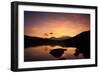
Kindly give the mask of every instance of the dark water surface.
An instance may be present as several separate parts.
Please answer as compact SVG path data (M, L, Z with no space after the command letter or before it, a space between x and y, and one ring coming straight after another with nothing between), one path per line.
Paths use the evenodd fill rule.
M24 53L24 61L28 62L29 61L42 61L55 60L65 60L69 59L67 60L72 59L84 59L85 58L83 54L85 54L81 52L77 52L77 48L75 47L64 47L60 46L56 45L58 46L43 45L41 46L31 47L25 48ZM61 55L60 57L56 57L50 53L53 49L54 50L55 49L66 49ZM57 56L57 53L56 54Z

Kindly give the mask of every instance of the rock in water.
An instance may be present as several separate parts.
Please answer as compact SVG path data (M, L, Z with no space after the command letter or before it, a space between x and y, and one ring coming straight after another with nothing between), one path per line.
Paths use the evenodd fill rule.
M50 54L53 55L53 56L58 58L61 57L65 50L66 51L68 49L56 48L58 49L54 49L50 51Z

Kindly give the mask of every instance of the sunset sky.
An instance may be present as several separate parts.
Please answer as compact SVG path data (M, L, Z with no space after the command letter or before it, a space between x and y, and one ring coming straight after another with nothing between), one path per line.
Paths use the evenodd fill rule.
M24 11L24 34L29 36L33 36L45 38L56 37L56 38L66 36L74 36L84 31L86 31L90 30L90 15L88 14L81 14L77 13L79 14L73 13L63 13L47 12L36 12L28 11Z

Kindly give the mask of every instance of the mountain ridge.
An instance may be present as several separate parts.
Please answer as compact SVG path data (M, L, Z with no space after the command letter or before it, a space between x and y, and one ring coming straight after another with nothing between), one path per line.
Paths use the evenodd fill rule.
M73 37L65 38L63 39L59 38L61 39L54 38L56 37L50 38L44 38L36 37L32 37L24 35L24 45L27 46L25 45L29 46L42 45L55 45L68 46L77 46L79 44L83 44L84 43L86 45L91 43L89 43L90 41L90 31L86 31L82 32Z

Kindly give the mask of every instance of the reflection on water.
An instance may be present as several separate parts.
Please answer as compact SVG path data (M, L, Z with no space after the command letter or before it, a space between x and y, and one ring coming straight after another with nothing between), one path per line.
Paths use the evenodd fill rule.
M41 46L31 47L25 48L24 53L24 61L27 61L25 62L30 61L42 61L53 60L57 60L60 59L58 60L71 59L84 59L83 53L79 53L77 54L76 52L77 48L73 47L68 47L54 46L45 45ZM54 49L59 49L57 50L55 51L58 52L56 51L61 52L62 51L62 53L60 53L62 55L58 56L56 55L59 54L59 53L54 54L50 53L53 49L54 51ZM63 51L61 50L58 50L60 49L67 49Z

